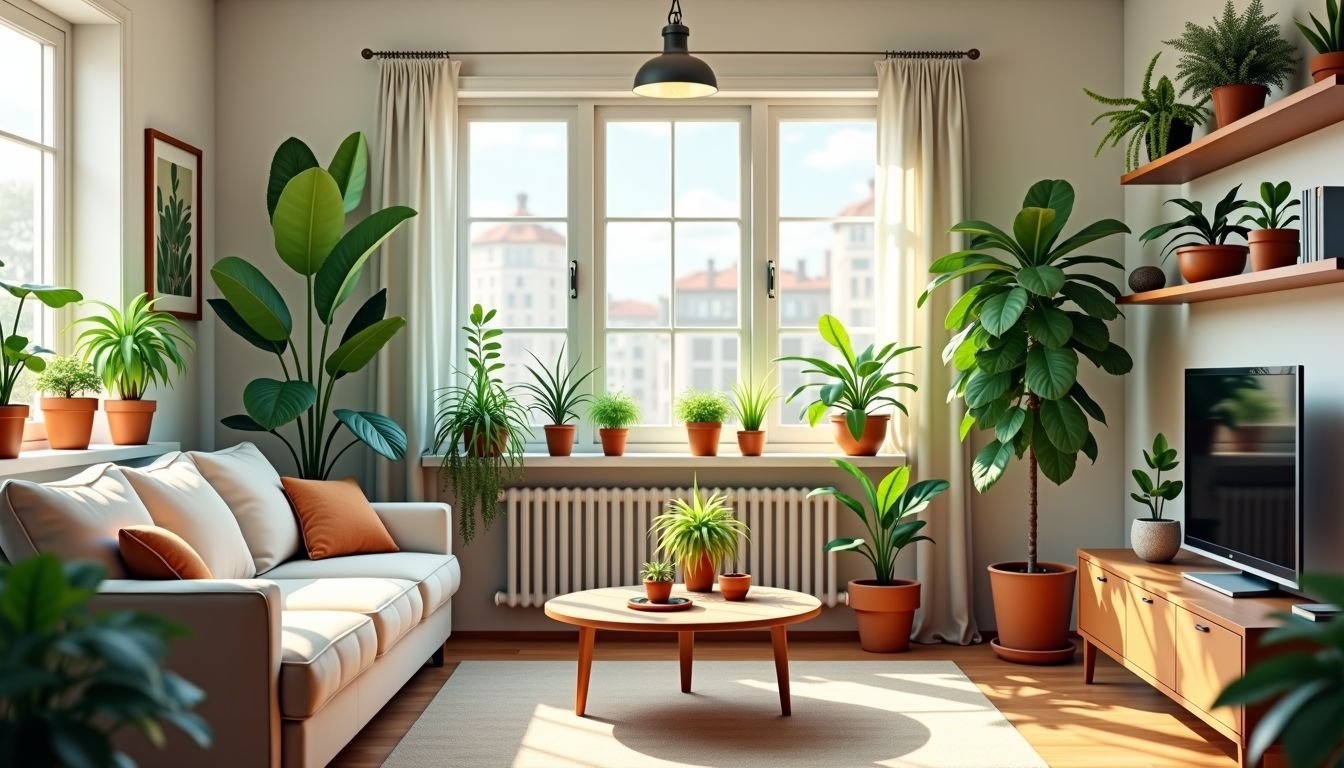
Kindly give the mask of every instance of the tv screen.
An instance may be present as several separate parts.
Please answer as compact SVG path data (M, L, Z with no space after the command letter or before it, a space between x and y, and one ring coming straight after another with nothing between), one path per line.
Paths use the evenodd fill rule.
M1301 559L1302 460L1302 432L1301 415L1303 370L1301 366L1280 367L1195 369L1185 371L1185 547L1228 565L1296 588Z

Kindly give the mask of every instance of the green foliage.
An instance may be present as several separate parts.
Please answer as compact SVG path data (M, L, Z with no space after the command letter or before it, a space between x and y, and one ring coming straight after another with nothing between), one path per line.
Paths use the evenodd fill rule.
M86 393L97 393L102 387L102 381L94 367L75 356L55 357L38 377L35 383L35 390L60 398L74 398Z
M51 309L59 308L82 300L82 294L73 289L27 283L16 283L0 280L0 287L18 301L8 333L0 323L0 405L11 404L17 382L24 370L40 374L47 366L40 354L52 354L51 350L30 343L28 338L19 334L18 329L27 300L32 297Z
M1141 150L1146 142L1152 160L1167 154L1172 122L1179 121L1195 126L1201 125L1208 119L1207 96L1196 105L1178 103L1175 87L1167 76L1160 77L1156 87L1152 86L1152 77L1160 52L1151 59L1143 79L1140 98L1123 97L1117 98L1104 97L1084 87L1084 92L1095 101L1104 105L1119 108L1099 114L1090 124L1094 125L1103 120L1109 121L1110 127L1097 146L1094 156L1098 156L1108 143L1117 147L1122 140L1126 141L1126 171L1132 171L1141 164Z
M163 199L162 188L155 188L155 203L158 220L158 237L155 250L156 293L179 296L193 296L192 247L192 210L189 203L178 196L180 182L178 164L170 163L170 195L167 201Z
M219 258L210 273L223 298L208 300L222 322L250 345L277 357L283 379L259 378L245 386L244 413L222 418L224 426L243 431L272 433L286 445L302 478L326 479L341 456L351 448L362 444L389 461L405 457L407 440L404 430L393 420L378 413L331 408L338 380L364 369L406 324L405 317L386 317L387 290L379 290L358 308L342 331L336 327L336 314L358 283L367 260L416 211L400 205L373 212L346 230L347 217L361 202L367 174L367 144L358 131L344 139L327 169L321 168L313 152L299 138L286 139L273 156L267 187L267 206L276 254L285 265L304 279L305 324L296 329L285 299L258 267L238 257ZM343 426L351 439L337 450L334 446ZM278 430L293 424L293 440Z
M1146 465L1156 473L1152 476L1139 469L1132 469L1132 474L1140 490L1139 494L1131 492L1131 498L1146 506L1151 512L1149 520L1158 521L1163 519L1164 506L1167 501L1175 500L1183 491L1183 483L1179 481L1162 481L1161 473L1173 471L1179 464L1176 450L1170 447L1164 434L1159 433L1154 440L1151 451L1143 450Z
M1247 765L1258 765L1269 746L1281 742L1290 764L1296 768L1339 768L1344 765L1344 695L1344 615L1339 615L1328 622L1314 622L1286 613L1279 613L1280 626L1263 634L1261 646L1278 650L1250 667L1244 676L1230 683L1214 703L1215 707L1269 704L1249 739ZM1303 590L1335 605L1344 605L1344 575L1306 574L1301 579Z
M1203 203L1180 198L1168 199L1166 203L1178 205L1188 213L1179 219L1154 226L1140 235L1140 241L1146 243L1174 232L1162 250L1163 262L1178 247L1186 245L1213 245L1226 244L1228 238L1234 234L1245 237L1249 230L1243 226L1231 223L1231 214L1250 206L1248 202L1237 198L1240 188L1237 184L1216 204L1212 221L1205 215Z
M649 535L658 537L658 549L674 561L684 565L697 562L704 555L717 563L737 556L739 540L748 536L747 526L735 517L726 495L714 494L706 498L698 488L698 479L693 482L692 498L688 500L678 498L669 500L666 511L653 519Z
M951 486L944 480L924 480L909 486L910 469L907 465L894 469L875 486L862 470L842 459L832 459L833 463L857 480L864 493L863 500L856 499L832 487L815 488L808 496L833 496L860 519L867 533L867 538L836 538L826 544L823 551L855 551L864 556L873 566L877 583L890 585L895 579L895 560L903 548L918 541L934 541L920 533L927 521L913 518L928 507L932 500Z
M1206 28L1187 21L1182 36L1164 42L1182 54L1178 69L1182 97L1190 92L1201 98L1209 96L1214 88L1230 85L1257 85L1265 87L1283 87L1294 74L1298 60L1295 47L1284 38L1273 20L1277 14L1266 15L1261 0L1250 0L1244 13L1238 15L1233 0L1227 0L1223 13Z
M571 419L578 420L578 407L592 400L591 395L581 392L582 383L595 372L595 368L575 377L579 363L577 359L567 370L563 364L565 352L563 344L554 364L548 367L530 351L527 352L537 364L538 368L526 367L533 380L520 385L533 395L533 403L530 410L543 414L550 425L564 425Z
M842 354L842 361L838 364L817 358L794 356L778 357L776 362L793 361L805 364L802 374L823 376L830 380L809 381L799 386L785 400L791 402L809 389L816 388L818 392L802 413L811 426L816 426L831 407L843 412L851 436L856 440L862 438L868 414L883 406L891 405L906 413L906 407L893 396L895 388L917 391L916 384L896 380L896 376L909 375L908 371L888 371L888 367L900 356L919 348L915 346L899 347L892 342L875 353L875 345L871 345L856 355L852 347L850 337L843 323L835 315L823 314L818 323L818 331L823 340Z
M733 398L731 404L734 417L744 431L759 431L766 420L771 403L778 397L778 390L767 381L753 382L747 378L734 384L732 388Z
M1341 15L1338 0L1326 0L1326 24L1319 21L1314 14L1308 14L1314 29L1308 27L1300 21L1295 20L1295 24L1318 54L1325 54L1344 51L1344 15Z
M1298 214L1288 215L1289 209L1300 205L1300 199L1292 198L1292 188L1287 180L1276 185L1270 182L1262 182L1260 189L1261 202L1249 201L1245 205L1259 212L1258 216L1250 214L1243 215L1238 224L1254 223L1259 229L1282 229L1299 220Z
M726 395L719 392L688 390L675 402L675 414L678 420L688 423L722 423L731 410L731 405Z
M638 421L640 417L639 409L633 397L626 393L617 391L598 395L592 403L589 409L589 417L599 428L614 429L621 429L626 428Z
M164 312L154 311L153 306L159 299L150 300L146 294L140 294L131 300L123 312L104 302L92 302L103 309L104 313L79 319L74 325L89 325L75 340L84 361L91 363L101 378L104 389L109 393L116 392L124 400L141 400L151 385L171 386L170 366L180 375L187 368L179 347L194 348L194 343L176 318Z
M675 575L675 566L673 562L655 560L643 563L640 572L643 581L652 582L670 582L674 581Z
M505 367L500 358L502 330L488 327L496 312L475 304L470 314L468 325L461 327L467 335L466 354L469 370L457 372L464 378L462 383L444 388L438 392L434 451L447 454L440 471L441 487L451 489L459 515L459 527L464 541L469 543L475 535L477 515L488 530L497 515L500 491L509 483L521 477L525 438L530 432L527 416L528 410L515 396L515 387L506 386L496 374Z
M14 565L0 565L0 729L0 766L134 766L129 757L116 749L112 737L131 726L141 731L150 742L162 749L165 742L164 724L174 726L203 748L211 743L210 729L192 710L205 698L201 690L164 667L169 640L184 631L154 616L135 612L90 612L89 604L104 576L100 567L87 563L62 564L54 555L41 555Z
M1261 389L1252 387L1241 387L1230 392L1227 398L1215 404L1211 412L1223 423L1234 429L1249 425L1264 424L1280 414L1279 406L1273 397Z

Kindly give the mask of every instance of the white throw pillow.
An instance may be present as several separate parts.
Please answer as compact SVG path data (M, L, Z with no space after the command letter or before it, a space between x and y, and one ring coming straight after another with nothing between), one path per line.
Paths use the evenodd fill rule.
M236 519L252 556L258 574L263 574L300 552L301 538L296 518L284 492L279 474L261 452L249 441L217 452L188 452L186 456L224 500Z
M155 522L127 479L113 464L94 465L68 480L44 484L20 480L7 481L0 489L0 548L11 561L19 561L40 554L53 554L64 560L84 560L97 562L106 569L108 578L127 578L119 553L118 533L121 528L134 525L151 525Z
M123 472L147 509L155 524L180 536L197 552L216 579L247 579L256 575L256 567L238 524L226 503L190 461L173 455L145 469L122 468Z

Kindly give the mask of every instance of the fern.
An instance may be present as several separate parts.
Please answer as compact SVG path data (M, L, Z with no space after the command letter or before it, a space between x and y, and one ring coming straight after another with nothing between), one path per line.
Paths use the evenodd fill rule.
M1277 14L1266 15L1261 0L1251 0L1244 13L1238 14L1232 0L1227 0L1222 14L1207 28L1187 21L1182 36L1165 42L1182 54L1178 69L1182 97L1190 92L1201 97L1209 96L1214 88L1231 85L1257 85L1267 88L1284 86L1295 71L1298 60L1295 47L1283 37L1278 26L1272 22Z
M1095 101L1104 105L1129 107L1103 112L1092 121L1093 125L1104 120L1110 121L1110 127L1097 146L1094 156L1098 156L1107 145L1118 146L1122 140L1126 142L1125 155L1126 171L1133 170L1141 164L1141 152L1146 142L1152 158L1161 157L1167 153L1172 122L1178 120L1194 126L1202 124L1208 119L1207 96L1195 105L1178 103L1174 84L1165 76L1160 77L1156 86L1152 85L1153 73L1160 53L1154 56L1147 67L1142 83L1140 98L1124 97L1118 98L1106 97L1084 88L1084 92Z

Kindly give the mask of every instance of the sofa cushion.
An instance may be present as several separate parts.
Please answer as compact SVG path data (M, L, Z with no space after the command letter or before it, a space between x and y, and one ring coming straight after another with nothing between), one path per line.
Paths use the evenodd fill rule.
M173 531L157 526L129 526L119 531L119 550L127 570L134 579L157 580L189 580L213 578L211 571L194 548Z
M251 442L244 442L230 448L214 452L190 452L184 455L200 472L222 498L235 517L254 562L257 574L263 574L278 564L296 555L300 547L300 535L298 526L282 487L279 475L262 453Z
M424 606L424 616L428 616L450 600L459 587L461 578L459 563L453 555L430 554L414 552L401 552L386 554L348 556L323 560L292 560L277 567L266 576L273 579L307 579L353 577L391 578L412 581L417 584Z
M358 613L330 611L283 611L281 615L281 637L282 659L279 687L280 709L283 717L297 719L309 718L374 663L377 651L377 636L373 623L368 617Z
M238 524L226 503L191 463L172 457L168 457L144 469L123 468L123 472L148 510L156 525L176 533L199 554L215 579L248 579L256 575L256 567Z
M398 552L399 548L353 478L331 481L283 477L281 482L298 518L305 548L310 559L317 560L338 556Z
M44 484L12 479L0 487L0 548L11 562L50 552L64 560L88 560L102 565L111 579L125 578L126 572L119 555L118 532L129 525L153 525L153 520L124 474L109 462L93 466L67 480Z
M377 653L380 657L423 618L423 601L414 581L380 578L331 578L327 579L274 579L281 592L283 609L287 611L305 610L354 612L367 616L372 622L377 635Z

